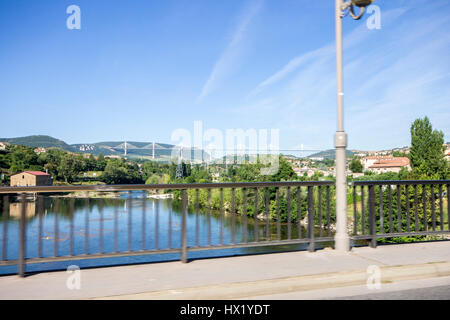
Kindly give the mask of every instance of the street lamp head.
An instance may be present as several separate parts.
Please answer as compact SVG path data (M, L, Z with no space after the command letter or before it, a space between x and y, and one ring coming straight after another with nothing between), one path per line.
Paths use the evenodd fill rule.
M362 8L364 8L368 6L375 1L373 0L351 0L351 3L356 6Z
M343 10L348 9L348 11L352 17L353 19L358 20L362 17L365 11L365 8L374 2L376 0L348 0L350 1L344 3L342 8ZM360 9L359 14L355 14L355 7L359 7Z

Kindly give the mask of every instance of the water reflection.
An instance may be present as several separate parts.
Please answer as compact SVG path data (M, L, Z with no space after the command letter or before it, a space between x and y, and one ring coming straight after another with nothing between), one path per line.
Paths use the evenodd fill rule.
M43 197L33 202L26 202L25 210L27 219L26 254L27 258L37 258L40 246L43 258L52 256L56 253L61 256L67 255L73 250L73 255L104 253L118 251L181 248L181 234L182 214L180 208L174 205L173 199L162 199L144 198L141 193L123 193L117 198L107 199L61 198ZM209 214L209 210L188 210L187 219L187 233L188 247L240 243L244 241L251 241L277 240L279 231L279 239L284 240L289 238L288 224L281 224L279 229L276 223L268 223L250 218L244 219L240 216L234 216L213 211ZM7 260L17 259L19 233L18 222L21 212L20 202L12 202L0 221L0 228L2 240L7 234L6 249ZM241 254L273 252L307 249L307 244L232 249L233 254ZM294 239L307 237L307 230L292 223L290 238ZM216 251L204 251L202 256L218 256ZM101 259L96 265L102 265ZM121 258L126 262L131 259Z
M9 206L9 216L12 218L16 219L20 219L22 210L22 206L21 203L16 202L18 203L10 203ZM24 203L25 209L25 214L26 218L30 218L35 216L36 214L36 202L26 202Z

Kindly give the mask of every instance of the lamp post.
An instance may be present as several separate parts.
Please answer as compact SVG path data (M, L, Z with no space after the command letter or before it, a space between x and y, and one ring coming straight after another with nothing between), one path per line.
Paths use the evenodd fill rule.
M334 137L334 142L336 150L336 223L335 250L345 252L350 251L350 240L347 229L347 195L346 158L347 136L344 130L343 119L343 90L342 41L342 20L347 14L351 15L353 19L358 20L363 16L366 7L371 4L374 0L342 0L336 0L336 11L335 15L336 21L336 51L337 73L337 131ZM355 7L360 8L359 14L355 14Z

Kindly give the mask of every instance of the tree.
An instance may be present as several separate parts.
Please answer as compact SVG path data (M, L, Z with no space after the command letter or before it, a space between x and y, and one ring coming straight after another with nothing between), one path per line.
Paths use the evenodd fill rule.
M99 171L104 171L106 167L107 163L107 162L104 157L102 153L99 153L98 156L96 166L96 170Z
M0 155L0 168L5 168L9 167L8 163L5 156L1 154Z
M146 182L144 183L149 184L157 184L161 183L161 177L155 174L151 176L146 180Z
M405 152L401 151L394 150L393 153L393 157L407 157L407 154Z
M59 175L59 168L61 160L66 154L64 151L57 149L51 149L44 153L41 153L38 160L39 162L55 180Z
M442 131L433 130L433 128L427 116L423 119L416 119L411 126L411 147L409 155L411 165L414 175L418 177L422 177L424 176L433 178L444 179L448 176L448 165L445 156L444 135Z
M169 166L169 173L170 179L171 181L175 181L176 177L177 168L177 164L175 162L171 162Z
M280 155L279 157L278 172L270 177L271 182L272 181L287 181L294 180L297 178L297 174L295 172L292 168L291 164L282 156Z
M78 174L81 172L83 164L79 158L80 157L76 157L69 155L71 154L66 154L61 160L60 164L58 168L58 174L62 177L63 177L66 183L70 183L74 181Z
M39 171L43 170L43 169L38 160L38 157L34 151L34 149L30 147L19 145L11 145L8 149L6 155L3 156L3 160L5 167L9 167L9 171L12 173L16 173L21 171L30 170Z
M90 154L88 159L84 158L85 168L86 171L95 171L97 168L97 162L93 155L91 154Z
M350 170L354 173L362 173L363 171L363 166L359 158L353 158L349 166Z
M139 170L138 166L135 164L126 163L123 159L113 159L108 162L102 175L101 178L102 181L108 184L139 184L143 182Z

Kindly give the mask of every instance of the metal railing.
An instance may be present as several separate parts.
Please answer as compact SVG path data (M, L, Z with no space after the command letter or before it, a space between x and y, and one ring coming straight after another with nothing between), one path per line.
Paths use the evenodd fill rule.
M268 182L146 185L59 186L0 188L3 203L2 224L2 250L0 266L18 265L18 275L24 276L27 264L115 257L123 257L171 253L180 253L182 262L187 262L189 252L209 250L306 244L309 251L314 251L318 242L333 242L335 215L332 196L334 189L334 181L316 181L312 182ZM109 199L87 197L88 192L127 192L124 197ZM157 194L162 192L171 195L164 203L159 200L152 202L153 208L148 208L148 194ZM86 193L84 197L60 198L61 193ZM28 199L30 194L35 194L32 200Z
M370 247L376 247L377 239L420 236L434 236L450 234L450 180L411 180L407 181L357 181L352 183L353 210L352 227L353 231L352 240L370 240ZM444 199L446 200L447 212L444 212Z
M334 243L335 217L335 186L333 181L290 182L222 183L145 185L62 186L0 188L0 199L3 204L1 223L1 245L0 266L17 265L19 275L24 276L27 264L50 262L174 253L180 254L181 261L187 262L189 252L221 249L294 246L302 245L310 251L314 251L319 243ZM375 248L379 239L409 236L441 235L450 233L449 180L439 181L362 181L352 182L353 212L349 211L352 241L367 240ZM110 192L118 197L107 198L87 196L89 192L103 193ZM149 204L148 195L167 194L167 200L152 200ZM60 197L76 191L77 196ZM446 198L447 212L443 209Z

